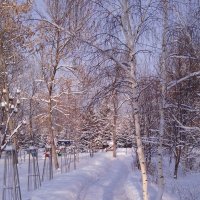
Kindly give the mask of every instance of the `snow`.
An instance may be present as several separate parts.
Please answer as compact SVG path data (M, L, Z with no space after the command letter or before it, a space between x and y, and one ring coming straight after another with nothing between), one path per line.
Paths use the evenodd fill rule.
M95 154L93 158L89 157L89 154L84 153L80 154L80 158L78 163L76 163L76 170L73 169L73 163L72 163L70 172L61 174L61 170L54 171L54 176L53 180L42 182L42 186L40 189L33 191L27 191L28 157L26 154L26 159L24 163L23 154L19 161L18 167L20 178L22 197L23 200L92 200L138 200L142 199L141 178L140 173L137 169L132 167L133 157L132 159L131 151L127 151L123 149L118 150L117 158L112 158L112 152L99 152ZM185 189L182 194L189 192L189 184L191 184L197 195L199 190L195 189L195 185L198 186L196 175L191 174L189 179L182 177L176 181L173 179L167 179L166 184L166 191L162 200L176 200L180 199L180 193L181 189ZM157 188L155 184L151 183L149 188L150 196L150 200L154 200L157 192ZM0 184L3 185L3 157L0 161ZM42 171L43 161L44 163L43 151L40 150L39 155L39 160L40 172ZM0 196L2 192L2 187L0 188Z
M30 200L41 200L50 199L48 200L58 199L62 200L66 199L73 200L73 199L82 200L86 199L88 200L101 199L105 199L109 200L113 199L117 199L121 200L126 199L130 199L125 189L126 182L129 172L128 167L124 159L119 158L115 159L111 157L111 152L108 153L100 153L96 154L94 158L85 157L88 158L81 163L80 164L80 168L71 172L71 173L57 175L51 182L45 183L44 187L34 193L34 195Z

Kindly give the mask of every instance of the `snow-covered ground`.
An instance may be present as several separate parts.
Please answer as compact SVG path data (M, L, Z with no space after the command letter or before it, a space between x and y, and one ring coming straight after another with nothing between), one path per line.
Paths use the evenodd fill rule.
M138 200L142 199L140 172L131 167L132 160L131 151L127 153L125 149L119 149L117 158L112 158L112 152L100 152L95 154L93 158L90 158L88 154L80 154L80 158L75 171L72 166L70 172L61 174L59 170L55 172L53 180L49 181L44 181L40 189L30 192L27 191L28 161L23 162L23 160L18 164L22 194L22 199L25 200ZM180 199L189 200L189 198L182 197L184 192L190 192L193 190L186 190L186 186L192 183L192 187L197 194L197 187L199 187L197 179L192 175L189 183L187 178L183 177L175 181L172 179L167 179L166 184L166 191L163 200L176 200ZM157 192L155 184L150 184L149 190L150 192L150 199L154 200ZM0 159L0 183L2 187L3 163L3 159ZM40 170L42 172L43 161L44 161L41 155L39 160ZM197 200L200 199L200 195L195 194L193 200ZM181 194L181 187L184 190ZM1 186L0 196L2 192L2 188ZM184 195L187 197L188 193Z

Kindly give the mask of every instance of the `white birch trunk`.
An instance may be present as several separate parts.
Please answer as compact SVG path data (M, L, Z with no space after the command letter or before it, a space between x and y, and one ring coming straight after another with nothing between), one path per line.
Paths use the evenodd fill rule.
M134 112L135 129L136 134L137 152L138 156L141 170L142 178L142 184L143 200L148 200L148 182L146 166L146 161L145 159L143 147L141 137L140 128L140 124L138 111L136 111L137 106L138 108L138 103L136 102L133 103L134 110L135 114Z
M126 43L130 50L130 52L128 56L128 65L130 66L130 70L127 69L128 77L130 78L131 86L132 92L131 90L132 96L131 100L132 98L133 113L135 128L136 139L137 147L137 152L139 160L141 170L142 180L143 200L148 200L148 182L147 175L146 162L144 154L143 146L141 136L141 131L139 115L139 110L138 97L137 99L138 93L137 89L136 72L136 59L134 55L135 51L134 36L134 30L132 30L130 17L129 14L128 0L123 0L121 1L122 11L122 31L124 35Z
M159 131L160 135L159 138L158 155L158 167L157 165L158 169L158 189L159 189L158 191L156 200L162 200L162 198L164 190L164 183L163 166L163 160L162 151L163 139L165 124L164 113L163 104L163 100L160 104L160 111L159 109L160 117L160 124Z
M166 71L166 38L167 30L168 10L168 5L167 0L163 0L162 2L163 4L163 29L162 46L161 65L160 64L161 82L161 96L159 108L160 118L159 137L158 156L158 190L159 188L156 200L162 200L163 192L164 194L164 184L163 165L163 158L162 153L163 147L162 149L163 143L163 139L165 128L165 114L166 94L166 85L167 87L166 80L166 76L167 78Z

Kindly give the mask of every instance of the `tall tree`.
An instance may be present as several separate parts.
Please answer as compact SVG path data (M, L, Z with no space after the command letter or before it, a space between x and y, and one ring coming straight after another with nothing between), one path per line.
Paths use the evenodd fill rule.
M78 44L73 35L74 33L79 34L83 26L84 20L78 13L81 13L83 3L85 2L81 0L75 1L53 0L46 0L45 3L46 13L45 11L45 16L41 15L39 19L34 19L39 21L37 26L38 34L38 53L37 55L40 61L39 66L40 64L41 69L42 79L43 79L47 89L47 100L46 98L47 105L49 136L52 147L53 157L56 170L59 167L56 153L54 121L54 112L57 105L55 97L63 94L58 94L57 86L56 85L58 81L61 77L68 77L72 76L71 72L75 73L74 72L72 58L73 52L75 48Z
M1 70L0 77L0 101L4 103L5 108L1 114L1 120L2 126L3 138L2 143L6 142L5 141L6 134L10 134L14 127L11 118L9 111L10 109L9 98L11 98L12 92L16 92L18 83L19 75L23 70L23 68L25 53L27 53L27 45L26 41L32 34L30 29L25 22L25 15L30 11L31 7L31 3L28 1L24 3L17 1L12 0L8 1L1 0L0 3L0 72Z
M177 4L173 4L173 14L178 18L171 28L170 47L170 56L169 54L170 67L167 68L168 72L167 77L169 81L167 88L168 90L168 98L171 105L168 114L168 125L167 127L171 134L170 135L173 141L173 148L172 148L175 160L174 173L174 178L177 178L178 174L178 170L181 160L185 160L186 164L189 160L187 158L193 148L197 145L198 139L196 139L199 132L198 130L198 126L196 123L196 119L199 119L198 108L197 110L199 98L198 94L199 88L199 80L198 76L200 75L199 66L199 46L198 48L199 40L199 29L197 28L199 25L199 14L198 1L194 1L192 5L191 2L185 2L179 10ZM197 129L193 127L197 127ZM188 127L189 129L185 128Z
M158 155L158 183L159 191L157 195L157 200L161 200L164 190L164 184L163 165L163 157L162 153L163 143L163 138L165 131L165 117L166 97L166 89L167 83L166 85L167 77L167 69L166 65L167 61L167 39L168 19L168 2L167 0L163 0L162 3L163 17L162 46L161 59L160 68L161 94L159 102L160 126L159 124L159 136Z
M138 52L143 52L143 49L138 48L138 41L142 38L142 34L148 29L148 23L150 23L151 19L150 15L152 14L151 5L152 1L145 2L139 1L135 2L126 0L112 1L106 2L98 0L94 1L95 13L94 18L98 14L100 20L98 22L94 22L93 26L97 27L98 24L99 29L95 29L98 34L90 33L93 34L91 37L83 38L80 39L90 46L103 56L103 63L107 62L107 66L113 66L112 63L116 64L124 73L117 81L116 87L117 86L122 89L120 91L129 95L129 101L132 106L132 110L134 121L136 137L137 147L137 151L139 159L141 169L143 190L143 196L144 200L148 200L148 192L147 187L148 183L147 176L146 164L143 147L141 136L141 131L139 111L140 111L139 106L138 99L139 93L137 85L137 81L138 75L137 73L139 69L137 61ZM110 85L109 90L111 91L112 86Z

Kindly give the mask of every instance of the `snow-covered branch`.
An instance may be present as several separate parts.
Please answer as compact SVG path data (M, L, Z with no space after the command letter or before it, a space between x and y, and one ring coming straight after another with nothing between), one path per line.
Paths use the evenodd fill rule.
M5 148L7 144L18 131L21 127L21 126L26 124L26 121L24 120L20 122L17 127L16 127L8 138L6 142L1 146L1 151L5 149L3 148Z
M185 126L173 115L174 120L180 125L180 127L186 130L191 131L199 131L200 133L200 127L191 127Z
M168 57L172 58L176 58L181 59L179 58L184 59L189 59L198 60L198 58L186 55L182 55L172 54Z
M200 76L200 71L198 71L196 72L190 73L190 74L178 80L170 81L172 82L168 83L167 90L169 90L173 87L182 82L192 77L196 76Z

